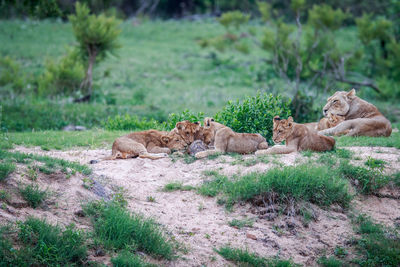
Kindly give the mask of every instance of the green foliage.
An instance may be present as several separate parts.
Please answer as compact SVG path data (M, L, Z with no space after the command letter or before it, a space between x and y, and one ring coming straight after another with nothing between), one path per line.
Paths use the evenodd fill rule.
M117 39L121 32L118 28L120 21L112 17L107 17L104 15L90 15L90 11L87 5L77 2L75 7L76 11L76 15L70 15L69 20L72 25L74 34L78 42L82 54L89 58L95 52L95 57L99 56L98 60L104 58L107 52L111 52L120 47Z
M398 230L385 228L383 225L376 224L368 217L360 215L355 222L359 225L358 231L361 235L361 238L356 241L357 242L356 247L359 253L360 258L353 260L361 266L400 266L400 236Z
M25 74L21 72L21 66L9 56L1 57L0 55L0 87L8 85L13 89L13 92L20 93L22 93L26 87L26 78Z
M86 214L92 217L94 228L94 235L107 249L118 250L126 249L130 251L141 250L161 258L171 259L174 254L174 245L171 240L170 242L155 221L148 219L136 214L132 214L118 203L112 202L108 203L100 202L92 202L85 206L84 210Z
M343 21L349 16L340 9L334 10L331 6L324 4L320 5L313 5L312 9L308 10L308 23L317 30L324 30L326 29L335 30L339 29L342 25Z
M15 170L16 166L13 162L0 162L0 182L4 180ZM2 151L3 150L0 150L0 154Z
M372 169L382 169L387 163L386 161L378 159L373 158L369 156L367 159L367 162L366 160L365 165Z
M216 196L222 191L223 191L229 181L227 177L222 175L215 171L209 171L211 172L204 173L208 176L212 176L212 178L213 179L204 181L202 185L200 186L198 190L199 194L207 196L215 197Z
M196 114L187 109L182 112L183 113L177 114L173 113L169 114L168 119L166 126L167 131L168 130L171 130L176 127L175 126L177 122L187 120L194 123L194 122L198 122L200 121L202 123L204 119L204 114L203 112L199 112Z
M384 147L391 147L400 148L400 133L396 132L393 132L390 137L370 137L360 136L358 137L344 136L336 138L336 146L340 147L351 146L364 146L379 147L377 146Z
M157 265L150 264L145 262L140 256L133 254L128 251L124 251L120 253L115 257L111 259L111 263L112 263L114 267L154 267Z
M35 8L34 12L35 16L36 17L40 19L51 18L56 18L61 16L62 15L62 11L60 9L58 5L57 0L39 0L36 5Z
M39 185L28 185L24 186L19 189L20 193L24 200L26 200L31 207L35 208L39 207L41 203L45 200L48 194L47 191L43 191L37 186Z
M225 28L229 29L230 27L234 27L235 29L239 29L240 25L244 24L248 22L250 18L250 15L246 15L239 11L230 11L232 12L227 12L223 14L222 15L218 20L222 26L223 25Z
M18 236L24 247L20 248L21 253L29 253L25 256L27 261L24 263L28 263L31 265L46 266L79 265L83 263L87 256L87 250L84 244L86 239L83 233L75 229L75 225L69 225L63 230L58 226L53 226L47 223L46 221L30 217L24 222L19 223L19 231Z
M257 93L257 95L253 97L247 97L241 103L238 99L236 102L229 101L223 109L215 115L215 120L231 128L236 132L259 133L265 137L270 143L272 138L273 128L272 130L273 122L273 117L277 115L281 116L285 118L291 115L289 107L290 101L288 100L284 100L280 95L274 96L271 94L265 94Z
M249 219L237 220L239 219L233 219L233 220L229 222L229 226L238 228L239 229L243 228L244 227L252 227L253 225L253 220Z
M161 130L163 129L163 125L153 119L147 120L149 119L143 118L141 119L136 116L130 116L129 114L125 114L125 116L122 116L118 115L112 118L110 116L104 124L104 128L111 131L114 130L127 130L134 131L143 130L156 129Z
M48 60L45 66L45 70L43 74L39 77L38 82L38 92L40 96L69 95L74 95L78 93L80 88L80 85L85 75L85 68L76 50L71 49L65 56L60 59L58 63L56 63L52 60Z
M163 191L167 192L178 191L189 191L195 189L195 187L188 185L183 185L182 182L172 182L167 184L163 187Z
M283 260L278 257L270 258L264 258L257 255L246 250L232 248L228 246L225 246L218 249L215 249L215 251L227 260L232 261L236 263L240 266L269 267L283 267L300 266L295 264L290 260Z
M332 256L328 258L325 256L322 257L318 259L318 264L319 264L324 267L340 267L344 266L342 262L334 257Z

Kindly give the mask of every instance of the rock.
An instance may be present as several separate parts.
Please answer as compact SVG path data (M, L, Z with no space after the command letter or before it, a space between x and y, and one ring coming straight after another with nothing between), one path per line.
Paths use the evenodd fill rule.
M257 240L257 238L254 234L248 233L246 233L246 237L253 240Z
M85 212L84 214L83 210L79 210L75 212L74 211L74 215L78 216L79 217L85 217Z
M201 140L195 140L190 146L188 149L189 154L192 156L199 152L204 151L208 148L207 147Z
M105 256L105 253L103 249L99 248L97 250L96 248L95 255L97 257Z
M66 126L61 130L66 131L85 131L87 130L86 127L82 126L68 125Z
M95 164L99 162L98 160L90 160L89 164L90 163L91 164Z

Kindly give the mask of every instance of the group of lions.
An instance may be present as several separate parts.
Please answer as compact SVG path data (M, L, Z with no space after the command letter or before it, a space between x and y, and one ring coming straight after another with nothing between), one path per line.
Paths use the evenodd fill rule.
M282 154L305 150L318 151L324 151L333 150L336 140L327 135L368 136L374 137L379 136L390 136L392 130L390 122L381 114L375 106L357 97L354 89L348 92L340 90L330 97L323 109L324 117L318 122L302 124L295 123L292 117L283 120L278 116L273 117L273 141L277 144L285 140L285 145L276 145L270 148L265 138L259 134L249 133L237 133L230 128L215 121L211 118L205 118L202 126L200 122L193 123L188 121L177 122L175 128L169 132L165 131L151 130L136 132L117 138L113 143L111 156L104 159L111 159L135 157L154 159L162 158L173 152L187 152L198 158L203 158L213 154L233 152L243 154L255 153L256 155L271 154Z

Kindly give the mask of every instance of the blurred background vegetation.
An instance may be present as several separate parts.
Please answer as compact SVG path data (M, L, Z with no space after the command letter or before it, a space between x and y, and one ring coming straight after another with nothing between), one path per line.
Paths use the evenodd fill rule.
M293 115L298 122L317 121L322 115L321 108L330 94L335 91L356 88L359 96L375 104L394 123L400 119L400 0L375 1L341 0L273 0L263 1L243 0L83 0L78 5L72 0L0 0L0 87L1 131L58 130L70 124L104 128L110 130L135 130L151 128L170 129L176 120L187 119L194 121L211 115L239 131L257 131L268 137L271 131L255 123L268 121L275 115Z

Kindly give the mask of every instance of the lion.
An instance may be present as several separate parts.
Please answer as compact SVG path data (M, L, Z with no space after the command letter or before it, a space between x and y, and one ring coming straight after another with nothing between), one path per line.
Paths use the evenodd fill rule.
M327 117L322 118L319 122L305 123L304 124L305 126L311 130L318 131L334 127L340 123L345 120L344 116L336 115L329 113Z
M215 150L207 150L196 153L195 156L197 158L204 158L210 155L221 153L226 153L231 152L243 154L247 154L252 153L260 149L268 149L268 144L265 138L259 134L245 133L238 133L234 132L231 128L225 126L220 128L216 131L215 136L214 142Z
M345 134L348 136L368 136L372 137L383 136L388 137L391 135L392 129L390 121L383 116L375 106L357 97L355 89L353 89L348 92L344 91L338 91L333 95L327 99L327 104L324 106L323 111L324 115L329 113L346 117L344 121L340 123L335 127L319 131L320 134L327 135L336 135Z
M197 122L193 123L187 120L183 121L181 121L176 123L176 125L174 129L176 129L179 135L181 135L181 136L187 144L192 144L195 139L196 133L197 135L200 130L201 126L199 122Z
M285 140L286 140L286 145L277 145L270 148L266 150L260 150L256 152L256 155L271 154L285 154L299 151L308 150L320 152L325 151L332 150L335 144L335 140L331 137L320 135L315 131L308 129L305 125L301 124L294 123L291 116L287 119L282 119L278 116L273 117L273 141L277 144Z
M207 117L205 118L204 119L204 129L206 129L208 130L208 134L211 139L209 146L213 147L214 145L214 141L216 133L218 130L228 127L224 125L215 121L213 118Z
M125 159L131 157L136 157L154 159L152 160L163 158L175 150L178 151L185 150L188 144L184 140L178 133L179 132L175 129L169 132L154 130L149 130L131 133L127 135L117 138L114 142L112 148L112 155L103 159L108 160L113 160L119 158Z

